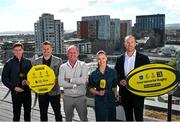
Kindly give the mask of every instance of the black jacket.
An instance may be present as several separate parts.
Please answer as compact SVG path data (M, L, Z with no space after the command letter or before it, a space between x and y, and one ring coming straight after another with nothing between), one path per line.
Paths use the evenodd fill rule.
M118 77L118 81L123 80L121 79L126 79L124 71L124 66L125 54L122 55L118 58L116 63L115 68L117 71ZM142 66L146 64L149 64L150 62L149 58L146 56L138 52L136 52L135 67L136 68L140 66ZM133 93L131 93L126 89L127 88L118 84L120 88L119 91L120 96L125 97L125 96L127 97Z
M20 62L16 57L12 57L14 58L9 59L4 66L2 73L2 80L3 84L7 87L12 91L14 91L15 87L22 87L22 84L21 83L23 79L27 79L27 74L31 68L32 66L31 61L25 58L22 58ZM26 85L24 90L29 90L29 87L27 86ZM20 78L20 73L24 74L22 75L21 76L24 76Z

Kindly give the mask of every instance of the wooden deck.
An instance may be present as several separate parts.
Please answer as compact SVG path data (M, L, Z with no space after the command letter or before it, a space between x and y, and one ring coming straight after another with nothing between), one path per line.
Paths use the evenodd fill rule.
M4 87L0 81L0 121L12 121L13 116L12 107L11 95L9 94L6 99L2 101L3 97L4 97L8 90L5 86ZM31 121L40 121L40 114L38 105L38 101L36 105L31 111ZM88 120L91 121L95 121L95 113L92 107L87 107L88 111ZM54 113L50 104L48 111L48 120L51 121L55 121ZM120 119L123 120L125 119L124 113L122 112L122 108L123 107L119 106L118 113L118 118L122 118ZM61 111L63 118L64 122L65 120L65 114L63 108L63 103L61 98ZM80 121L80 120L76 111L75 109L74 114L73 122L74 121ZM147 121L161 121L152 118L146 117L144 117L144 120ZM23 108L22 106L21 115L21 121L25 120L24 119L23 117L24 113ZM34 101L34 99L35 94L33 93L32 93L32 105ZM89 100L87 101L92 103L88 103L89 104L93 104L93 103L94 102Z
M0 121L12 121L13 115L12 106L11 95L9 94L6 99L2 101L2 99L5 95L7 93L8 89L1 84L0 85ZM32 107L31 114L31 120L34 121L40 121L40 114L38 105L38 101L36 105L33 109ZM89 107L88 108L88 119L91 121L95 121L95 114L93 109ZM55 121L54 113L51 107L51 106L50 104L48 111L48 120L51 121ZM63 118L64 121L65 119L65 114L63 108L63 103L61 98L61 111ZM75 121L79 121L80 120L76 111L75 109L74 116L73 120ZM22 106L21 115L21 121L22 121L25 119L23 118L24 114L23 108ZM32 104L34 101L34 93L32 93Z

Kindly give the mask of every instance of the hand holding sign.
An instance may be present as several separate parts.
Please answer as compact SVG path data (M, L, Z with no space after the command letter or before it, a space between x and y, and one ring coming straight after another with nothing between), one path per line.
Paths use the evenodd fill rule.
M120 81L120 85L125 86L126 86L127 83L126 80L125 81L124 79Z
M39 93L46 93L50 91L52 91L50 90L54 87L55 83L55 74L53 70L49 67L46 65L35 65L37 66L33 66L30 70L27 75L27 79L29 82L29 86L34 92Z

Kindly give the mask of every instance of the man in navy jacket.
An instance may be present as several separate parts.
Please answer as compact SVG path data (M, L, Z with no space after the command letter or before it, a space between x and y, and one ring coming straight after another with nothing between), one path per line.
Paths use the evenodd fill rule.
M22 104L24 108L24 121L30 121L31 107L31 91L28 85L27 76L27 74L31 68L32 67L31 62L31 61L23 57L23 53L24 51L23 46L22 44L18 42L13 45L13 51L14 57L8 60L5 65L3 69L2 76L2 81L4 85L10 89L12 98L13 108L13 121L20 121L21 108Z
M144 97L139 96L132 93L126 89L126 83L127 85L126 77L129 72L134 69L140 66L147 64L151 63L150 62L148 57L136 51L135 46L136 48L136 41L134 36L130 35L129 35L125 38L124 45L126 49L126 52L120 56L117 60L115 67L115 68L117 71L119 83L119 94L121 97L123 107L125 111L126 119L128 121L134 121L134 116L136 121L143 121L143 117L144 101Z

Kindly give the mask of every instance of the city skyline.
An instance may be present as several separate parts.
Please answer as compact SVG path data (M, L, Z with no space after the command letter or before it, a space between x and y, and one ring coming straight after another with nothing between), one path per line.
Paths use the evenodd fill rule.
M108 15L112 18L118 18L121 20L131 20L134 25L136 16L141 15L161 14L165 14L165 20L166 24L176 23L180 23L180 9L178 5L180 5L180 0L154 0L150 1L142 0L75 0L77 1L71 0L65 0L67 1L59 0L22 0L0 0L0 15L1 13L0 20L0 32L9 31L34 31L34 23L37 19L40 16L44 13L48 13L53 14L55 19L60 19L64 24L64 30L77 30L77 21L81 21L81 17L84 16Z

